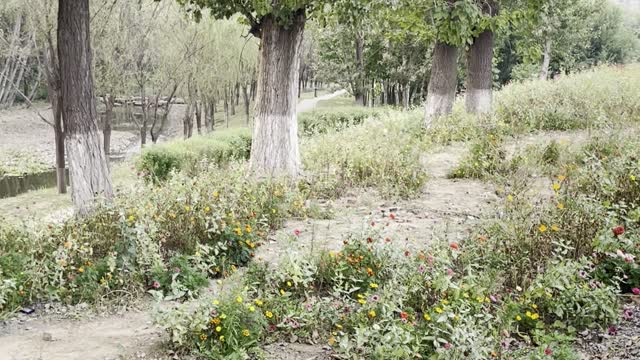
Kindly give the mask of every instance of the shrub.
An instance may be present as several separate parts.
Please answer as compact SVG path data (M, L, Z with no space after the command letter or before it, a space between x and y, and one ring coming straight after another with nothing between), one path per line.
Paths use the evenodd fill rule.
M164 181L173 170L182 170L194 175L199 163L222 165L235 161L249 158L251 145L251 133L249 129L241 128L218 131L202 136L198 136L182 141L176 141L147 148L142 154L137 165L139 171L154 181Z
M420 161L420 153L419 144L410 123L406 121L406 115L397 113L384 120L369 120L361 125L352 127L338 133L330 132L307 139L303 144L303 160L305 169L311 173L312 191L317 195L330 197L339 196L344 189L351 187L374 187L384 196L394 196L407 197L420 191L427 178Z
M298 115L299 130L301 134L308 135L324 134L330 131L339 131L348 127L362 124L367 118L378 118L381 111L363 107L348 107L346 108L340 108L336 110L320 110L302 113Z

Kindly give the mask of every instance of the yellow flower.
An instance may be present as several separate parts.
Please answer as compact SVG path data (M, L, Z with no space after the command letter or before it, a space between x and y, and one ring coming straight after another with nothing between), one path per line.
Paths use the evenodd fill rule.
M266 310L265 315L267 318L271 318L273 317L273 313L269 311L267 311Z
M190 206L186 206L184 207L185 211L189 212L191 210Z
M469 298L469 294L465 292L464 294L463 292L463 297L465 298Z
M444 310L442 308L438 307L437 308L436 306L435 311L440 314L443 313Z
M247 337L250 336L250 331L248 329L244 329L242 332L243 336Z
M560 188L561 187L560 184L556 183L553 184L553 189L554 191L558 191Z
M562 175L558 175L560 176L557 176L558 181L562 182L563 181L566 179L566 176Z
M289 281L287 281L287 285L288 287L292 287L292 283Z
M239 296L236 298L236 302L241 303L243 302L243 298L240 296Z
M479 296L475 299L480 303L482 303L484 300L484 298L480 296Z
M379 288L377 287L379 286L375 283L370 283L370 288L375 289Z
M531 318L532 317L532 313L529 311L528 311L524 314L528 317Z
M220 315L220 319L226 319L226 315L224 313Z
M512 195L510 193L507 197L507 201L512 202L514 199Z
M336 324L336 328L340 330L344 327L340 324Z
M225 340L225 336L223 335L219 337L220 342L224 342Z
M215 328L216 332L221 332L222 331L222 327L220 326L218 326Z
M218 300L217 299L212 301L213 305L219 305L220 304Z
M634 175L630 175L630 180L635 182L636 180L636 176Z
M531 308L535 309L534 310L538 308L539 307L535 304L533 304L532 303Z
M211 320L211 323L215 325L219 325L221 321L219 318L215 318Z
M547 231L547 226L543 224L538 227L540 228L538 228L541 233L543 233Z
M365 305L366 304L366 300L362 299L359 299L358 301L361 305Z
M539 314L535 313L533 315L532 313L531 319L533 320L537 320L539 318Z
M248 308L250 312L254 312L255 311L255 307L253 306L249 306L249 308Z
M245 228L245 232L247 233L251 233L252 231L252 227L250 225L246 225Z
M554 225L551 226L551 230L555 232L559 231L560 230L559 226L554 224Z
M445 305L448 305L449 304L448 300L444 299L440 301L442 302L441 303Z
M563 210L565 207L563 203L558 203L557 206L558 209Z
M368 316L371 318L375 318L376 316L376 312L374 310L370 310L368 313Z
M329 338L328 343L331 347L332 346L335 344L335 339L333 336Z
M205 206L204 212L206 213L210 212L210 208L208 205L206 208Z
M279 291L282 296L286 295L285 294L285 291L283 289L279 289L281 290Z
M459 315L456 314L453 319L455 320L453 321L459 321L460 319Z
M517 315L516 318L517 321L521 321L522 319L520 315Z
M79 267L77 271L80 273L83 273L85 271L84 268L85 267L80 267L80 269Z
M135 217L134 215L130 215L128 218L128 221L131 222L135 221Z
M430 321L431 319L430 315L426 313L423 315L423 317L426 321Z
M254 303L258 306L262 306L263 304L263 302L261 300L257 299L255 301L254 299Z
M218 191L214 191L213 193L213 197L217 198L219 196L219 192Z
M242 236L243 234L242 229L241 229L238 227L237 226L234 230L235 232L238 236Z
M207 339L207 335L205 334L200 334L200 338L203 342L204 341Z

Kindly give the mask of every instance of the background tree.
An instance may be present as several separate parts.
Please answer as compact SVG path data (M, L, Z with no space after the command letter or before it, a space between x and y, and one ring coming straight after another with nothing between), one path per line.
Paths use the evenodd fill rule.
M99 133L99 123L94 94L90 32L89 0L59 0L58 17L58 54L60 66L62 102L62 111L65 122L66 146L70 172L73 202L77 212L85 216L93 207L97 197L112 198L113 194L110 175L102 139Z

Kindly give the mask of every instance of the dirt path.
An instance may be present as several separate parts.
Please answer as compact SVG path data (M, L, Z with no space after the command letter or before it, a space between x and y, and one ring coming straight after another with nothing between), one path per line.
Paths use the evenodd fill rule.
M315 98L300 101L297 106L297 113L301 113L309 111L314 109L320 101L326 101L342 95L348 92L345 90L339 90L339 91Z

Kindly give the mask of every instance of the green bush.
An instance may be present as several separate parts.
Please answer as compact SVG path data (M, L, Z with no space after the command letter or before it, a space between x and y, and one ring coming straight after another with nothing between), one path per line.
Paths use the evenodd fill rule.
M100 207L90 216L80 219L71 219L58 225L0 223L0 304L0 311L7 311L36 300L55 300L67 303L92 302L118 293L122 289L135 293L149 289L160 291L171 297L197 296L196 287L205 284L203 276L214 277L227 275L250 261L258 244L266 237L268 231L281 225L287 217L305 215L304 198L295 187L276 181L260 181L248 176L245 167L233 165L223 170L212 168L195 177L179 173L161 186L147 184L114 200L114 204ZM179 273L171 272L177 267L184 269Z
M330 131L337 131L352 126L361 124L368 118L376 118L380 116L380 110L355 106L354 107L340 108L336 110L318 110L310 112L305 112L298 115L299 130L301 134L306 135L324 134Z
M519 132L528 132L534 130L564 130L590 128L595 128L632 121L638 121L640 112L640 99L637 95L640 91L640 66L630 65L624 68L612 67L600 67L587 71L562 77L561 79L550 81L533 80L509 85L497 93L495 99L495 117L508 124Z
M155 181L165 181L173 170L181 170L194 174L200 163L222 165L235 161L249 158L251 146L251 129L241 128L218 131L202 136L197 136L184 141L174 141L164 144L152 146L144 150L137 164L138 170L142 172L144 176Z
M319 196L336 197L350 187L369 187L377 189L384 197L394 196L407 197L419 192L427 178L422 165L419 136L416 136L415 125L410 119L410 115L402 113L389 113L384 120L371 119L360 125L351 127L339 132L333 131L306 139L302 145L304 169L310 172L312 191Z

